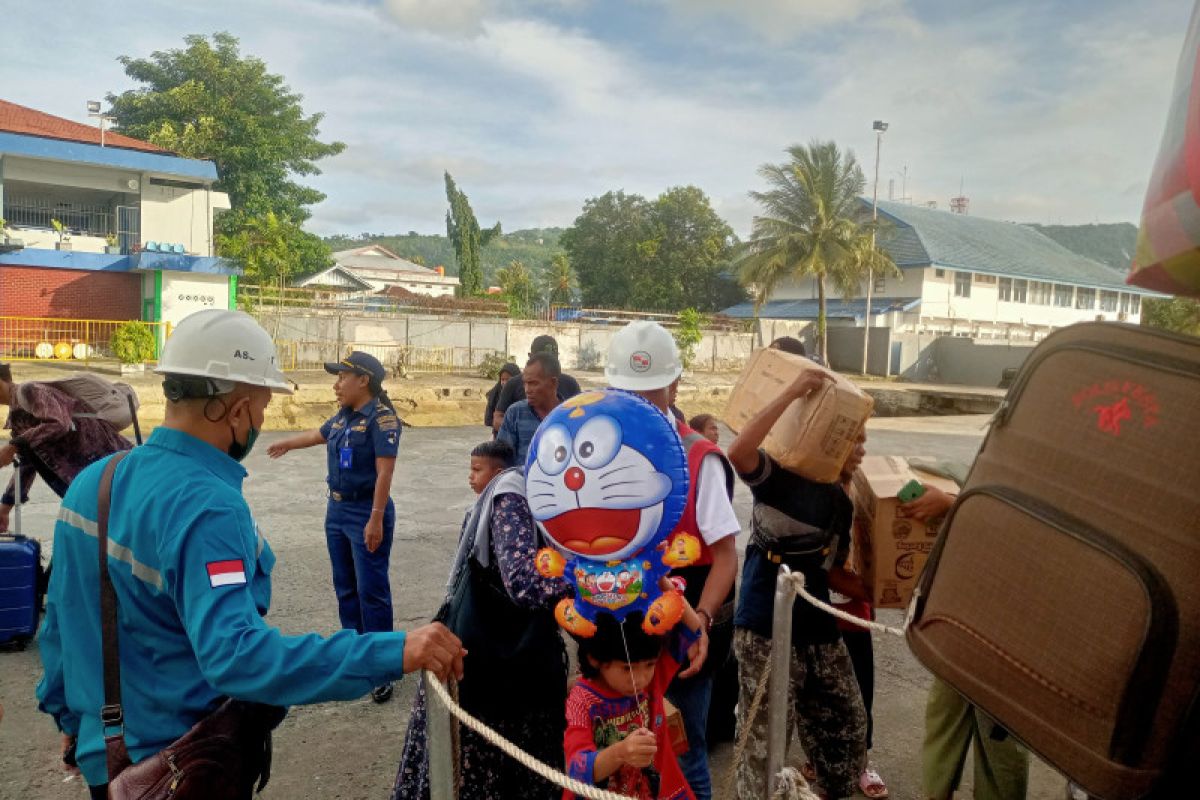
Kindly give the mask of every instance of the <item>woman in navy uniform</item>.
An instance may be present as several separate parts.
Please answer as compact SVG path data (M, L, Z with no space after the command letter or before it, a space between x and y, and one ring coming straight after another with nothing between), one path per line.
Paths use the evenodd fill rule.
M341 625L359 632L392 631L393 621L388 569L395 519L394 507L389 495L401 431L400 421L381 383L387 373L381 363L370 354L354 351L343 361L324 364L326 371L337 376L333 389L341 409L318 429L291 437L268 447L270 458L278 458L291 450L323 444L327 445L329 498L325 526ZM382 704L392 697L392 685L387 683L372 691L373 700Z

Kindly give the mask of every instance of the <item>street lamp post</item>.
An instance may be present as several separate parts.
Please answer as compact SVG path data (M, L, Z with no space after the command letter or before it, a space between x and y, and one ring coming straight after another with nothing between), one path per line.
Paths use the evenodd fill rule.
M873 218L871 237L871 255L873 260L876 241L876 230L878 214L878 186L882 138L883 134L888 128L888 123L881 120L874 120L873 129L877 135L877 142L872 204ZM868 365L871 319L871 306L873 283L873 264L868 260L866 282L866 304L864 316L864 333L862 363L861 373L865 376L868 370Z
M87 101L88 116L99 120L100 138L100 146L105 147L105 129L106 123L114 121L114 117L102 113L101 108L101 103L98 101Z

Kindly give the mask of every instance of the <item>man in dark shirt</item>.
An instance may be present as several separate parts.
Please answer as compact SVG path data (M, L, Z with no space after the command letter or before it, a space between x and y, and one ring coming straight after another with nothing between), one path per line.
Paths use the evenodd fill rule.
M506 412L496 439L508 443L516 453L516 465L524 467L530 443L542 421L559 404L557 387L560 376L560 370L557 359L544 353L531 356L523 372L524 381L528 384L528 398L515 402Z
M766 797L766 707L761 705L753 721L747 718L760 679L770 657L775 586L780 562L803 574L810 594L828 604L831 581L840 593L865 596L860 584L842 568L848 552L853 506L841 484L819 484L787 470L758 447L771 428L793 401L807 396L827 379L822 373L806 371L773 402L748 422L728 449L728 457L754 495L753 539L746 549L739 600L735 618L735 651L740 667L739 730L751 725L746 755L737 766L737 797L741 800ZM834 618L797 597L793 611L789 733L798 724L804 750L816 768L819 782L829 800L852 796L866 757L866 714L852 665ZM843 477L851 475L865 453L860 442L844 467Z
M493 429L498 432L508 408L517 402L526 399L523 375L517 374L504 383L495 406L492 421ZM530 348L529 357L531 358L540 353L548 355L558 359L558 344L552 335L538 335L533 341ZM568 374L562 373L558 376L557 390L560 403L580 393L581 388L577 380Z

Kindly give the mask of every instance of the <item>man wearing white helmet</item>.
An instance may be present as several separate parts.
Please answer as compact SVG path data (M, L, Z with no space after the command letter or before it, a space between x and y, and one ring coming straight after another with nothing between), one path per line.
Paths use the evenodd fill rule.
M214 709L222 696L278 706L357 698L407 672L427 667L441 676L461 673L463 652L459 640L438 624L409 632L360 634L345 629L325 638L313 634L285 636L262 620L270 600L270 574L275 558L241 494L246 471L239 462L252 450L273 393L291 394L268 334L245 313L213 309L199 312L182 321L165 347L156 372L163 373L167 407L164 425L111 469L112 458L99 461L80 474L67 492L55 530L55 562L39 644L45 672L37 691L41 709L52 715L63 734L77 738L77 760L94 797L104 797L108 780L102 708L112 734L115 708L123 709L124 740L134 764L162 750ZM102 652L99 558L100 496L106 479L112 482L106 565L118 603L119 697L106 697Z
M718 446L671 415L671 387L682 375L682 363L675 340L666 329L654 322L638 321L626 325L611 341L606 360L606 378L612 387L637 393L651 402L675 424L687 454L689 474L689 494L683 517L673 533L690 533L702 541L702 553L695 565L671 573L686 580L686 597L706 624L712 638L706 663L700 671L690 667L679 674L666 694L683 716L690 749L679 759L681 768L697 800L711 799L711 777L708 765L706 729L714 674L728 658L732 636L733 589L737 570L735 537L741 528L731 503L734 473Z

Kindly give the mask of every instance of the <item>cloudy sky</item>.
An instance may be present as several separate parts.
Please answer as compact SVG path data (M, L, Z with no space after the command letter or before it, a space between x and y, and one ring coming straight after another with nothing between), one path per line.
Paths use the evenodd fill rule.
M791 144L831 138L856 152L869 177L874 165L873 119L888 121L879 180L882 198L893 178L898 198L907 166L907 192L916 202L937 201L943 209L962 183L974 215L1046 223L1136 221L1161 130L1191 5L1189 0L476 0L186 0L62 2L50 14L43 0L6 0L3 26L10 34L0 55L0 97L68 117L85 120L85 101L131 87L115 58L178 46L184 34L229 30L304 97L305 110L326 112L321 134L349 145L312 182L329 196L315 211L311 226L319 233L444 231L443 169L453 172L485 225L499 218L506 229L571 224L585 199L615 188L652 196L672 185L698 184L739 233L747 234L755 209L746 192L760 186L755 169Z

